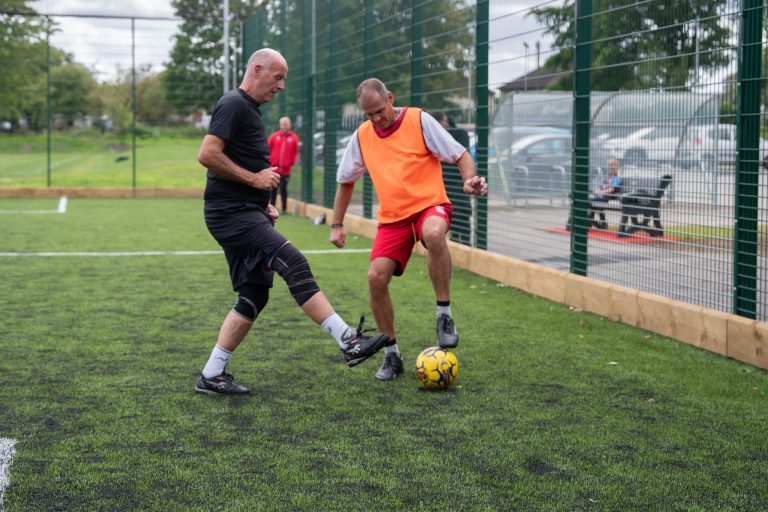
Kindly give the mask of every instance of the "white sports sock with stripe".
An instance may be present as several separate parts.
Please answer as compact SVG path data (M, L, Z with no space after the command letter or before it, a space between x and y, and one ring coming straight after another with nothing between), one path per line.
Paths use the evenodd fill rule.
M333 337L337 342L340 348L344 349L348 347L348 344L344 341L353 337L356 331L349 326L338 314L334 312L322 322L321 327Z
M208 379L215 377L223 373L232 354L233 353L216 345L213 350L205 367L202 372L203 376Z

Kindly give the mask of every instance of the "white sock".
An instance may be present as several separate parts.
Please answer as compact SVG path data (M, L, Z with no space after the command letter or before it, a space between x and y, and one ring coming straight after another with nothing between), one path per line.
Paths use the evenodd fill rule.
M438 318L442 315L444 314L450 316L448 317L452 317L451 309L450 305L445 306L441 305L437 305L436 308L436 315Z
M321 327L333 337L337 342L340 348L344 349L348 347L348 344L344 341L351 338L355 332L339 315L334 312L322 322Z
M391 353L395 353L399 356L400 356L400 352L398 347L396 343L394 345L386 346L384 347L384 351L385 355Z
M211 378L222 374L223 373L232 354L233 353L216 345L213 350L206 365L203 370L202 373L205 378Z

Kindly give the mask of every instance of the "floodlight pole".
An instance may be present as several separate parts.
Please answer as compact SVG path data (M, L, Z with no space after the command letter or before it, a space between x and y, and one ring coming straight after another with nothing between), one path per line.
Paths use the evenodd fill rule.
M528 54L529 46L527 42L523 42L523 45L525 49L525 56L524 67L525 71L524 78L524 90L527 91L528 69Z
M694 75L693 86L695 87L699 85L700 50L700 15L695 3L693 0L689 0L689 5L693 12L696 18L694 28L695 53L694 56Z
M223 19L224 17L223 26L223 58L224 62L223 79L223 92L225 93L230 90L229 79L230 67L229 28L229 19L230 15L229 6L229 0L223 0Z

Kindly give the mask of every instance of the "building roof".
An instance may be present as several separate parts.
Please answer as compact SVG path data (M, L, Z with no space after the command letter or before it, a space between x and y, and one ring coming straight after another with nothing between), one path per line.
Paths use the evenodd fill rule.
M531 91L548 89L555 85L563 76L563 72L559 71L554 71L543 68L538 68L512 81L505 84L498 89L502 92L506 93L514 91Z

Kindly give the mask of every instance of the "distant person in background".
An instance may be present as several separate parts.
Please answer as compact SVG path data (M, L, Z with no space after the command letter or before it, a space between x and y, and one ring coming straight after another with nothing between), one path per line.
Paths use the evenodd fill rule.
M291 120L287 117L282 117L279 121L279 130L271 134L268 141L271 165L278 168L276 172L280 175L280 181L278 187L272 190L270 202L272 205L276 205L277 193L279 188L282 204L282 210L285 214L287 206L287 187L292 168L298 157L298 136L291 129Z
M463 181L458 166L443 163L442 167L443 177L448 197L453 207L453 216L450 228L451 240L466 245L471 245L470 235L471 203L470 196L463 192ZM470 141L468 132L462 128L458 128L452 118L443 112L437 112L432 115L446 130L454 139L466 149L470 148Z
M619 164L617 158L608 158L608 174L601 185L590 194L589 201L596 201L607 202L615 198L620 193L621 183L621 178L619 175ZM601 210L598 213L600 221L595 223L594 218L595 211L590 209L589 213L589 217L592 224L601 229L607 229L607 225L606 221L605 212Z

